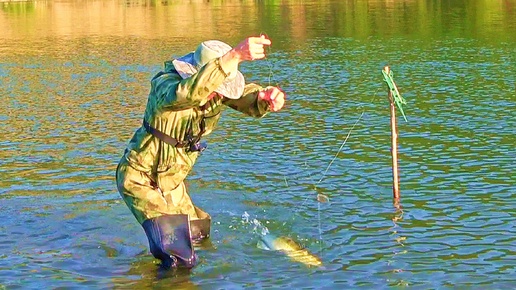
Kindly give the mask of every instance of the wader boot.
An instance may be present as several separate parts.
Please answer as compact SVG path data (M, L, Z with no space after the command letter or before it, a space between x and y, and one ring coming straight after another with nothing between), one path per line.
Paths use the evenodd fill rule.
M145 220L142 225L148 238L150 250L154 257L162 261L161 266L166 269L182 266L188 268L192 268L196 265L197 260L192 243L189 220L188 215L180 214L165 215L155 218Z
M192 243L199 243L203 240L209 238L210 234L211 222L211 216L196 206L194 206L198 218L190 220L190 227L192 239Z

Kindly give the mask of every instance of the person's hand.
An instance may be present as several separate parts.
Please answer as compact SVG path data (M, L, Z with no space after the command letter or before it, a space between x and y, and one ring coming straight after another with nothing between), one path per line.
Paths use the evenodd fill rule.
M248 37L233 48L221 57L220 64L223 70L229 74L234 75L238 69L239 64L244 61L255 60L261 59L265 58L265 52L264 45L271 45L271 41L263 35L259 37Z
M271 45L271 40L267 39L265 35L258 37L249 37L244 40L237 45L232 49L235 53L240 62L243 61L247 61L251 60L251 61L265 58L265 50L264 46L267 46Z
M285 94L280 88L276 87L267 87L266 89L258 93L258 97L259 99L267 101L269 103L271 111L276 112L280 110L284 106L285 102Z

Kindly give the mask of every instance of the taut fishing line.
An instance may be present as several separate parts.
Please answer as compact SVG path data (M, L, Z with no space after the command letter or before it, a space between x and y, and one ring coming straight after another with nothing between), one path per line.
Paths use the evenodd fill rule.
M316 198L318 202L317 203L318 208L317 212L318 218L318 222L319 240L322 241L322 234L321 211L321 206L320 204L324 202L328 202L329 200L328 196L317 192L317 187L322 181L340 153L343 149L345 145L350 137L352 132L357 125L365 114L365 109L364 107L361 113L348 132L345 139L342 143L334 156L324 171L321 177L315 184L314 189L317 194ZM311 194L306 196L300 206L301 208L311 196ZM320 251L322 251L322 242L320 245ZM297 214L297 211L293 212ZM375 95L376 97L376 92Z
M357 119L349 130L344 140L322 174L321 178L314 184L314 189L317 194L316 198L318 202L318 222L319 240L322 241L322 235L321 212L321 208L320 204L324 202L328 202L329 200L328 196L317 192L317 187L323 180L330 168L333 164L343 149L350 137L352 132L360 121L361 121L366 111L365 106ZM273 65L271 60L267 57L264 59L267 63L269 70L268 79L269 87L274 80ZM304 205L311 195L310 193L302 202L300 208ZM267 49L267 56L271 53L272 50L270 46ZM284 176L285 185L289 188L289 185L286 177ZM371 102L371 103L375 100L378 89L375 93ZM268 39L268 35L264 33L260 33L260 36L264 36ZM292 215L297 214L299 209L293 212ZM320 249L322 252L322 242L320 245Z
M329 200L328 196L317 192L317 187L322 181L340 153L343 149L345 145L350 137L352 132L364 115L367 109L364 107L361 113L348 132L344 140L337 151L337 152L329 163L322 175L320 179L318 180L314 186L314 189L317 194L316 200L317 198L318 212L317 210L318 216L318 222L319 240L322 241L322 235L321 212L321 206L320 204L324 202L328 202ZM307 196L302 203L300 207L305 204L311 195L307 195ZM378 89L375 93L371 102L371 103L375 100ZM320 251L322 251L322 242L320 245ZM297 213L297 211L294 212Z

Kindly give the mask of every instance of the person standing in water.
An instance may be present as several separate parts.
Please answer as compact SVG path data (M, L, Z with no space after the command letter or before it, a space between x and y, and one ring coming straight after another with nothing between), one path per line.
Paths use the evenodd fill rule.
M194 51L174 60L165 61L163 70L152 77L150 91L141 127L137 129L129 143L118 165L116 172L117 188L124 201L143 228L149 241L150 250L154 257L161 260L162 267L168 268L180 266L191 268L196 265L197 259L191 242L209 237L211 219L209 214L194 205L187 191L184 181L199 155L207 146L200 140L212 132L219 120L224 107L229 107L250 116L260 118L268 113L281 110L285 102L285 94L280 88L272 86L263 87L253 83L246 84L243 76L238 69L240 62L265 59L265 47L271 45L270 39L263 36L247 38L234 47L218 40L203 41Z

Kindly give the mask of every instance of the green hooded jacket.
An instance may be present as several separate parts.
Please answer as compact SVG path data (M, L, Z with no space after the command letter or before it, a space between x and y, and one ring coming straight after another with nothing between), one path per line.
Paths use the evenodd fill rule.
M144 117L149 124L156 129L180 141L186 140L186 135L190 129L195 137L200 133L200 125L203 118L205 123L205 131L202 137L210 134L217 124L224 106L228 106L247 115L255 117L263 117L269 110L269 104L257 97L259 92L265 88L253 83L246 84L241 99L228 99L217 96L208 101L209 95L223 83L226 75L222 69L218 58L209 62L187 79L182 79L175 69L171 61L166 61L163 71L155 76L151 81L151 86ZM150 135L142 125L134 134L128 145L125 157L131 167L146 174L162 191L169 191L178 186L186 177L192 168L199 154L198 151L189 152L182 148L169 145L151 134Z

